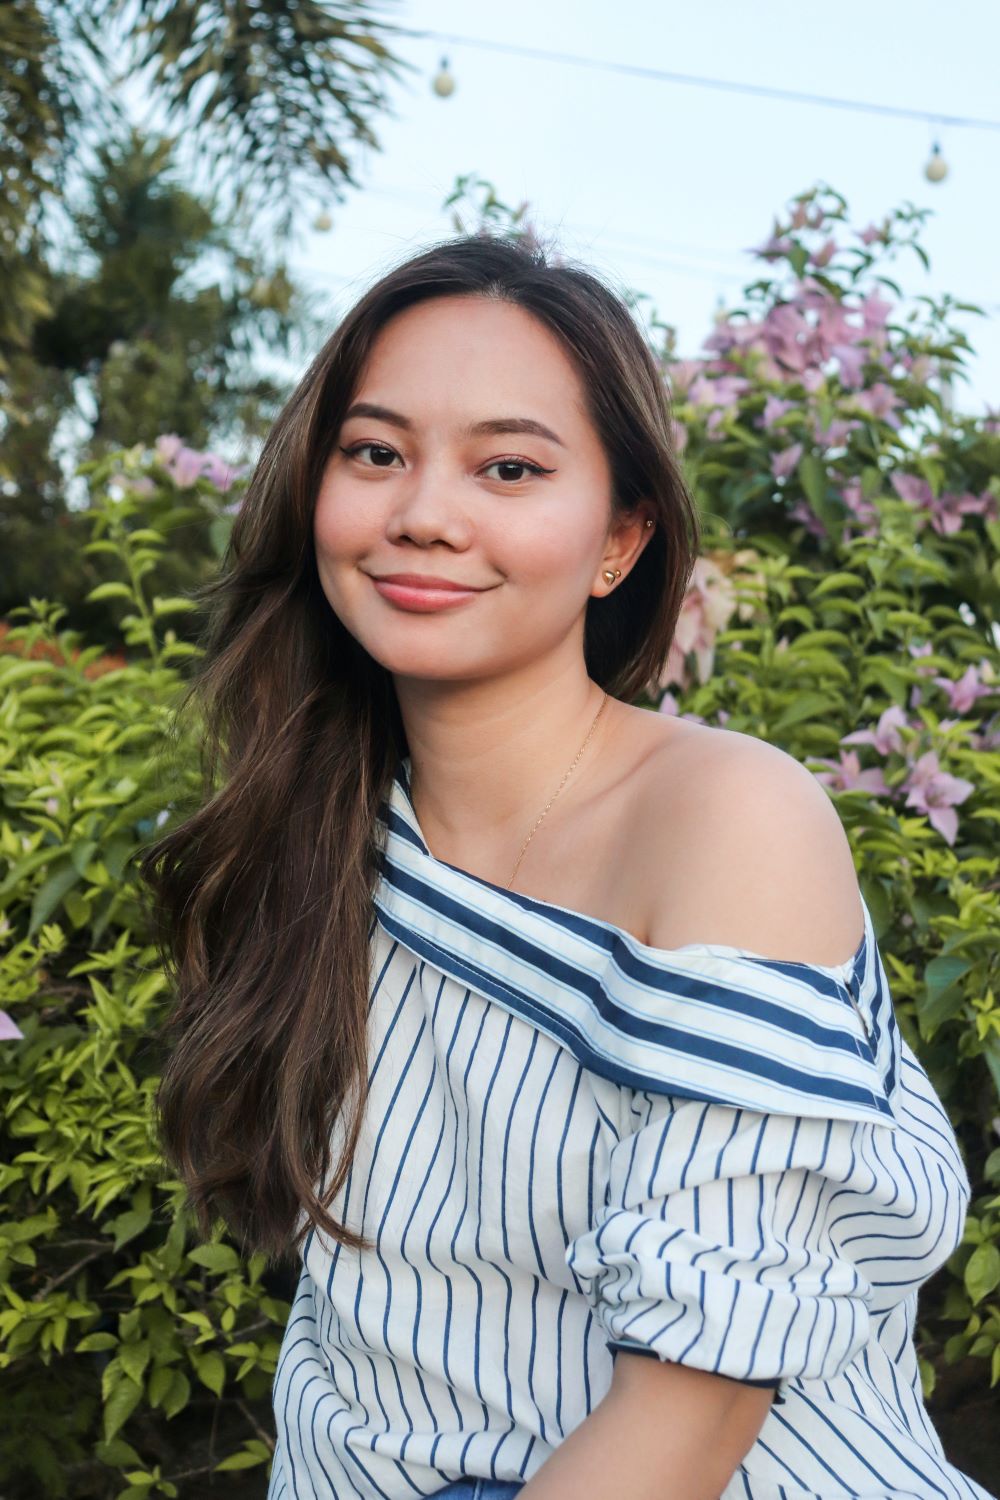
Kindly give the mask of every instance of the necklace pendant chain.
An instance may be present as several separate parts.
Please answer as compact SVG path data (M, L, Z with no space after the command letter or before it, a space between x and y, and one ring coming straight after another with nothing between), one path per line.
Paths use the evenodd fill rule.
M510 889L526 850L536 830L555 801L576 765L579 761L596 727L600 717L608 700L608 693L605 691L600 705L586 737L573 761L563 777L555 792L539 816L523 844L512 874L505 888Z

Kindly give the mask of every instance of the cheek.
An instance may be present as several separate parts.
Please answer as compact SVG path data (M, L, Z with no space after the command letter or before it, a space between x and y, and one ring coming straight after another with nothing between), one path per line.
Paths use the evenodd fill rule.
M318 559L329 564L349 560L365 547L370 539L372 523L366 514L365 507L350 501L331 484L325 483L318 494L313 519L313 534Z
M519 580L536 590L542 587L545 595L550 595L554 604L589 589L600 553L598 539L589 537L579 526L571 523L564 527L532 528L520 541L509 537L505 542L505 554L511 580Z

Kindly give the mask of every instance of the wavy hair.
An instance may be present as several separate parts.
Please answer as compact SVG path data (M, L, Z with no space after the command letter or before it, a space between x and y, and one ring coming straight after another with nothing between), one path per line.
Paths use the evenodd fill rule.
M177 713L195 709L202 782L193 804L140 858L138 873L149 889L156 943L172 984L172 1007L159 1034L165 1057L155 1105L163 1155L182 1181L203 1235L220 1216L244 1245L277 1261L293 1258L310 1225L353 1249L367 1243L327 1211L349 1172L367 1100L371 939L381 851L378 815L407 744L392 677L356 640L330 607L319 582L313 540L313 511L322 476L377 334L396 313L433 297L484 295L526 309L559 340L585 386L589 414L609 459L615 515L647 503L656 517L655 531L619 590L587 603L584 664L593 681L625 702L654 689L663 671L698 550L700 524L674 450L668 398L657 359L625 300L586 268L552 259L533 241L483 232L441 240L397 265L367 290L321 348L271 428L248 486L219 572L196 595L206 609L199 658Z

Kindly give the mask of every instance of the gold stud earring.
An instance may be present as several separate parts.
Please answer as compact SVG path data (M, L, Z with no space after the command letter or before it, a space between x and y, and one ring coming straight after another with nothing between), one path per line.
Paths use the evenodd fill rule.
M602 574L609 585L613 584L621 575L621 570L615 570L613 571L605 569Z

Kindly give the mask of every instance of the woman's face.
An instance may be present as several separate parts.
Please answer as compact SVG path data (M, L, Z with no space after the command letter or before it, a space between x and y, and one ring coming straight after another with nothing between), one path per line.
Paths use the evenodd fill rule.
M584 614L589 596L609 592L601 567L625 567L642 546L642 516L610 535L611 485L608 460L584 407L583 385L555 337L519 306L465 295L435 299L404 310L383 328L375 344L321 482L313 521L319 577L331 608L371 656L392 673L406 677L463 680L487 677L569 649L582 655ZM438 596L391 594L373 581L395 572L437 577L474 589L445 608L428 608Z

